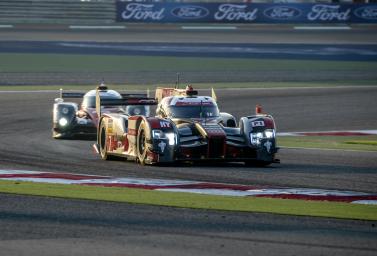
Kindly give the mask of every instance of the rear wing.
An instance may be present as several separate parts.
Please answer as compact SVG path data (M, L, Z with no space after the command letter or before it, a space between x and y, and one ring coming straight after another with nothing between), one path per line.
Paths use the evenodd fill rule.
M185 88L187 89L169 88L159 87L156 89L155 98L159 103L163 98L171 96L193 96L198 95L198 91L192 89L194 88L190 85L189 85Z
M149 98L146 94L122 94L122 98L120 99L101 99L99 94L99 90L97 88L96 93L96 111L99 118L101 115L101 107L104 106L118 106L139 105L157 105L157 101L153 98Z
M68 98L82 98L85 94L86 93L80 92L63 92L63 91L62 87L60 90L60 97L61 99Z
M124 94L126 93L121 93L122 98L146 98L149 96L145 93L134 93L128 94L130 93Z

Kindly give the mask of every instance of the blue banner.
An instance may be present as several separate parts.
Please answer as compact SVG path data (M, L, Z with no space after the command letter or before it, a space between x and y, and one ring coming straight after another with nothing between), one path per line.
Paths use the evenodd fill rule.
M117 1L117 22L124 22L163 23L377 23L377 4L270 4L248 3L166 3L144 2L123 2Z

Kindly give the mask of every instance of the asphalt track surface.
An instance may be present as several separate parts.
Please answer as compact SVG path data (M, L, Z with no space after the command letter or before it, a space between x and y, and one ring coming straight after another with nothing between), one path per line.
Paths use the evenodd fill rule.
M218 255L249 255L253 254L274 255L375 255L377 234L375 222L371 222L249 213L237 213L183 209L79 200L71 200L0 194L0 249L3 255ZM212 165L182 165L162 167L140 166L132 162L116 161L103 161L93 154L90 147L93 141L85 140L52 140L51 132L52 103L58 93L0 92L0 165L2 169L15 169L96 174L126 177L171 178L218 182L273 185L377 192L377 154L373 152L336 151L282 149L279 156L283 162L279 165L275 164L267 168L244 167L240 164ZM275 116L280 132L298 131L343 130L375 129L377 122L377 87L346 87L345 88L287 89L219 90L220 108L239 117L253 112L256 103L261 103L266 111ZM351 38L349 44L361 39ZM265 32L266 38L274 37ZM318 40L327 41L325 36Z
M194 57L214 57L233 58L284 59L327 60L354 61L377 61L377 45L366 44L358 45L351 44L345 45L321 44L323 45L309 44L245 44L233 44L193 43L123 43L86 42L84 41L78 42L54 41L56 42L36 41L0 41L0 52L13 53L43 53L76 54L118 55L163 56Z
M127 255L143 254L160 255L217 255L244 254L291 255L297 253L312 255L325 254L338 255L373 255L377 249L375 242L377 234L374 222L351 221L272 215L190 210L135 205L8 195L2 194L0 198L0 225L2 229L0 236L0 249L8 255L25 255L29 253L41 255L65 255L69 254L84 255L116 255L120 253ZM140 166L133 162L115 161L103 161L91 151L92 140L55 140L51 138L51 107L56 93L19 93L0 93L1 137L0 166L4 169L16 169L110 175L120 177L136 177L182 179L218 182L273 185L298 187L327 188L372 192L377 193L376 162L377 153L373 152L355 152L282 149L280 156L282 163L266 168L245 167L241 164L182 165L162 167ZM376 100L377 88L373 87L357 88L245 90L218 90L218 98L228 98L220 106L222 110L235 113L237 117L250 113L258 101L263 102L265 110L275 115L280 131L305 130L325 130L331 128L358 129L375 127L377 120L368 117L376 116L377 106ZM245 107L241 108L231 103L236 100ZM306 105L305 117L299 107Z

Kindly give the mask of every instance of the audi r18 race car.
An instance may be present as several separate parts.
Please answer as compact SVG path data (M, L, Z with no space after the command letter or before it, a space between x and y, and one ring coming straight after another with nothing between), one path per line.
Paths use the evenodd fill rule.
M98 91L100 99L112 99L133 98L146 97L146 94L120 94L118 91L110 90L102 83L96 90L91 90L86 93L76 92L66 92L60 91L60 97L55 99L55 102L53 108L53 123L52 134L53 138L71 138L80 135L87 135L95 137L97 132L98 117L96 109L96 91ZM119 106L103 107L102 113L116 112L114 113L132 114L149 115L149 107L143 106L127 105L129 106ZM81 104L65 101L67 99L75 99L82 98Z
M231 114L219 112L217 104L213 97L205 96L198 96L196 91L189 87L185 90L172 88L157 88L155 98L158 103L155 117L150 117L139 115L128 115L121 113L102 113L99 122L97 137L97 142L93 147L105 160L113 156L123 157L131 160L135 160L143 164L171 163L179 161L192 162L208 160L235 162L243 162L247 164L264 166L279 161L274 157L278 150L275 137L275 124L272 115L258 114L240 118L238 127L235 119ZM115 101L109 100L98 99L100 106L120 103ZM153 104L152 100L147 103Z

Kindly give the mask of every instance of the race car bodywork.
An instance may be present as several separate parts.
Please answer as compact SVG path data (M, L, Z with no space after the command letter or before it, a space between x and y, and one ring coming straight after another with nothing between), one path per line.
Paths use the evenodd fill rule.
M108 90L106 86L102 84L103 85L98 86L97 90L91 90L86 93L76 92L66 92L60 91L60 97L55 99L55 102L53 108L53 123L52 134L53 138L70 138L81 135L97 136L98 117L96 109L96 91L98 91L99 96L104 99L121 99L124 97L145 97L147 94L121 94L113 90ZM131 105L126 107L118 106L105 107L102 111L103 113L118 112L130 114L135 113L145 115L149 115L149 108L142 106L133 106ZM71 98L82 99L81 105L75 102L68 102L64 99L72 99Z
M155 117L150 117L139 115L128 115L112 113L102 114L99 122L97 142L94 147L104 160L112 156L116 156L136 160L143 164L170 163L178 161L186 161L193 162L207 160L238 162L244 162L247 164L266 165L279 161L274 158L278 150L275 137L275 124L271 115L259 114L240 118L238 128L233 115L219 112L216 102L212 97L204 96L197 96L197 92L191 89L187 90L180 90L172 88L157 88L156 97L158 104Z

